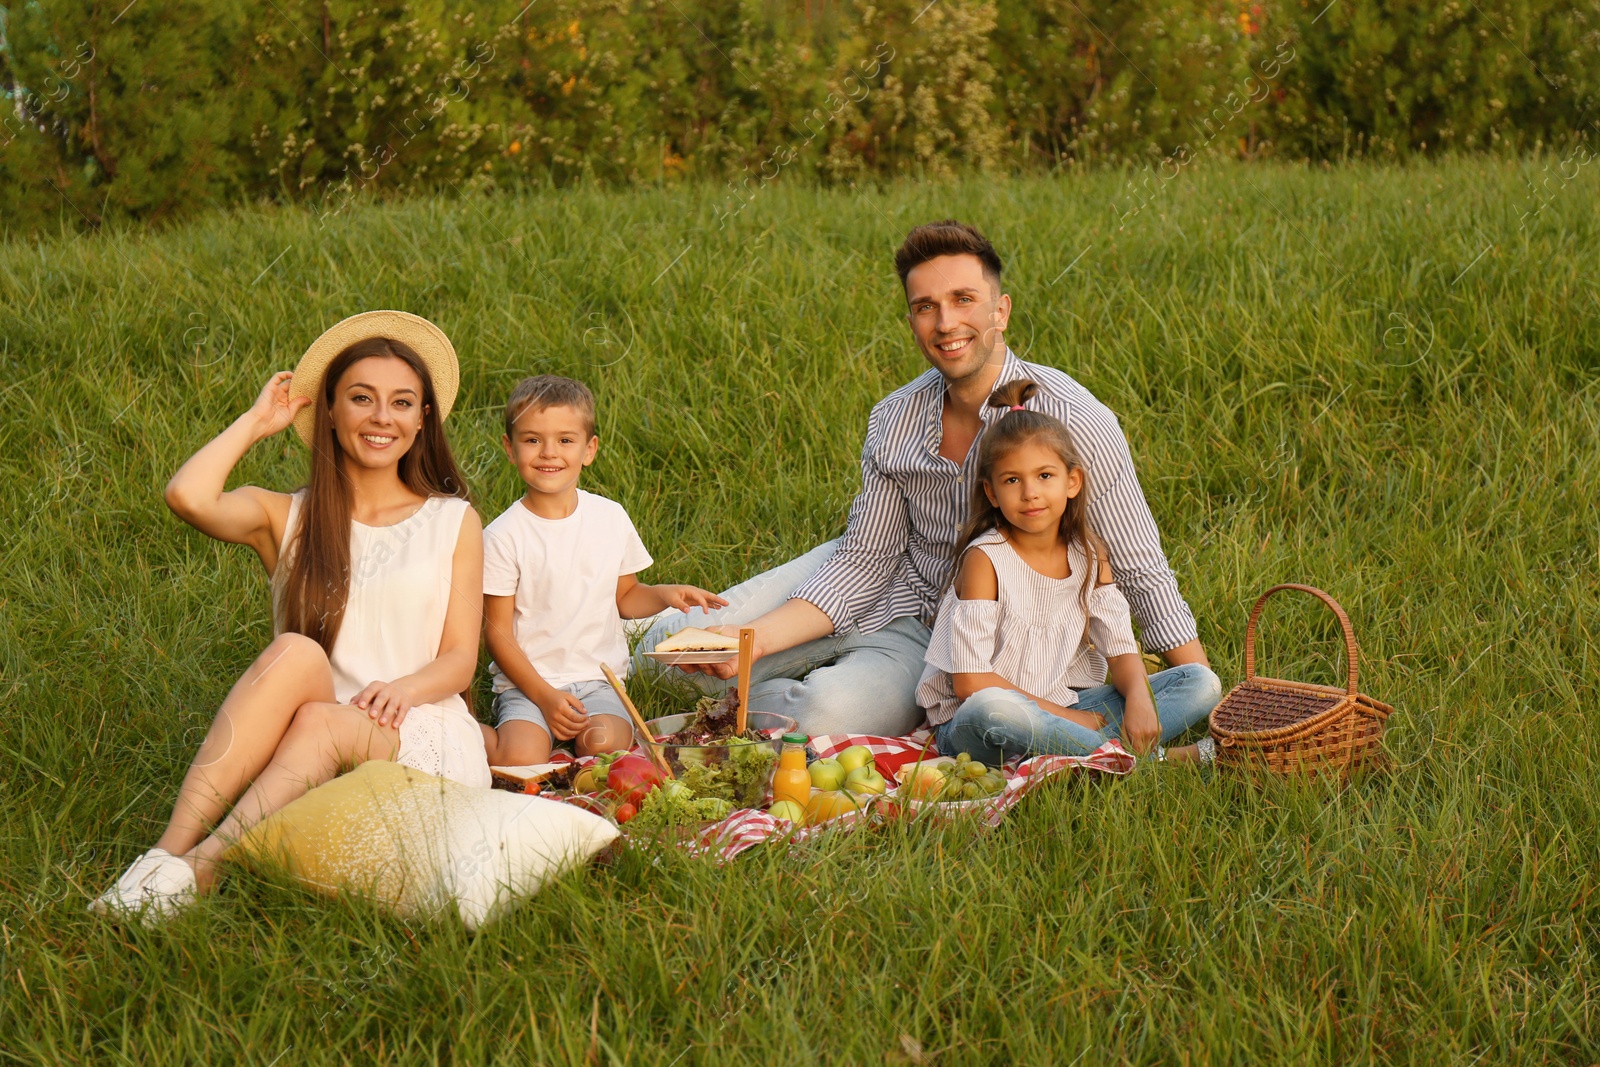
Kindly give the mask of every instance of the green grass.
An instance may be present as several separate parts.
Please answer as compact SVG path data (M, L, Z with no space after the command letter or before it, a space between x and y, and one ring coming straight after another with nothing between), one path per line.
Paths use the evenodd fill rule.
M1566 190L1519 232L1531 163L1450 161L1411 169L1212 168L1187 171L1118 228L1118 175L821 192L781 180L719 233L716 190L590 192L356 208L327 226L288 210L227 214L160 235L106 235L0 247L0 702L0 1059L19 1062L887 1063L919 1041L927 1063L1590 1063L1600 1058L1600 801L1596 733L1600 462L1600 227L1590 187ZM476 938L447 923L407 926L355 901L330 904L240 876L166 929L122 931L84 914L84 904L159 832L187 760L226 689L270 635L264 579L248 552L214 543L174 521L159 500L165 478L331 321L362 308L402 307L436 319L462 352L464 391L450 430L486 518L510 503L517 487L497 448L499 407L516 377L542 369L582 376L601 396L602 453L588 485L624 501L658 560L653 576L722 587L838 533L857 482L855 463L870 403L920 371L889 265L893 247L912 223L955 214L985 226L1007 258L1017 349L1076 375L1120 413L1181 582L1224 683L1239 679L1245 614L1261 589L1288 578L1329 588L1351 613L1363 647L1362 688L1398 707L1388 740L1400 770L1341 791L1308 784L1262 788L1146 768L1123 782L1054 787L1028 799L992 834L888 828L716 865L634 856L566 878ZM1334 681L1333 628L1308 601L1271 610L1262 649L1271 673ZM239 477L286 490L303 475L303 451L287 438L257 447Z

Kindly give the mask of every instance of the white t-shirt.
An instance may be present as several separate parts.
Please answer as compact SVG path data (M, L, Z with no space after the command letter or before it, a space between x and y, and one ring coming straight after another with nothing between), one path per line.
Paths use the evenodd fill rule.
M514 597L514 636L523 653L545 681L555 687L604 679L600 664L607 663L622 677L628 666L627 643L616 601L618 577L646 569L653 561L621 504L579 489L576 509L565 519L553 520L537 516L519 499L484 529L484 594ZM492 666L496 694L514 687L497 663Z

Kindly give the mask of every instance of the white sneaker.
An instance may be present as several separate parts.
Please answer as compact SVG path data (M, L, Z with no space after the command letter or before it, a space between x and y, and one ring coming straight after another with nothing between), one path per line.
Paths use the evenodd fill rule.
M115 917L139 917L145 925L153 925L170 916L196 896L196 880L193 866L188 860L159 848L152 848L135 860L114 885L89 904L89 911Z

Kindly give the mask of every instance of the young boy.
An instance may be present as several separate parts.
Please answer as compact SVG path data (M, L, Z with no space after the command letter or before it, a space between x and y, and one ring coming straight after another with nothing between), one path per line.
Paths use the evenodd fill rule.
M634 731L618 695L603 679L602 662L622 676L630 660L622 620L650 617L667 608L720 608L726 602L710 592L688 585L645 585L635 575L653 562L621 504L577 488L582 471L598 453L594 396L583 384L568 378L540 374L517 384L506 406L503 446L527 489L524 495L484 529L485 622L493 666L497 730L484 729L490 765L525 765L545 761L555 740L574 740L580 756L630 747Z

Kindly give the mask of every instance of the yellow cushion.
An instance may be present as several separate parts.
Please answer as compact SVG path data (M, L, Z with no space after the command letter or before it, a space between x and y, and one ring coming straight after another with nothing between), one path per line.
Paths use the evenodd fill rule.
M372 761L313 790L256 825L229 852L229 856L256 867L279 864L306 887L329 895L342 891L366 896L406 915L427 915L453 904L467 929L474 929L537 890L546 879L587 861L617 837L617 827L593 814L559 802L464 785L385 761Z

